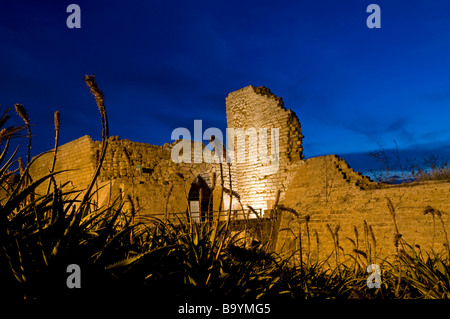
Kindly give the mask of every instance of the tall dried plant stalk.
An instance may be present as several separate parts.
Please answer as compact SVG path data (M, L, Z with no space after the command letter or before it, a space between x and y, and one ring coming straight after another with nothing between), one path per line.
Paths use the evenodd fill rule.
M85 81L91 92L94 96L101 116L102 122L102 135L105 140L109 137L109 129L107 123L107 116L106 109L104 103L104 95L103 93L98 86L95 81L95 75L86 75L85 77Z
M222 209L224 194L224 184L223 163L223 158L222 156L220 162L219 160L220 176L220 181L221 191L218 209L217 215L213 224L212 234L211 238L212 238L211 242L215 242L219 225L221 211ZM220 156L227 153L225 151L225 147L223 144L223 149L224 151ZM209 281L209 277L208 276L207 282ZM230 192L231 194L231 190L230 188Z
M434 249L435 237L436 230L435 217L435 209L430 206L428 206L424 209L423 213L424 215L431 214L433 222L433 227L432 244L432 249Z
M98 165L90 184L87 189L82 201L82 205L86 204L87 202L93 187L100 173L101 168L105 157L108 144L109 130L106 109L104 103L104 96L102 92L96 84L94 75L85 75L85 81L91 92L94 96L101 116L102 124L102 148L100 156Z
M399 250L399 245L401 242L400 240L402 236L399 232L398 226L397 226L395 209L390 199L386 197L387 203L387 204L391 217L392 217L395 229L394 238L394 245L396 249L396 258L398 262L399 275L397 281L397 283L395 291L395 297L398 298L400 289L400 286L402 278L402 271L400 255Z
M24 169L25 170L22 159L20 156L18 159L18 163L20 175L21 177L24 173Z
M303 250L302 235L302 231L301 222L299 218L298 223L298 228L299 228L298 232L299 246L300 264L300 269L301 275L303 278L304 274L303 256Z
M358 231L356 225L354 225L354 230L356 242L356 249L359 249L359 236Z
M232 185L231 168L231 163L227 163L228 167L229 178L230 192L230 198L228 214L227 224L226 228L226 232L228 231L229 221L231 217L232 208L233 192Z
M50 172L51 173L53 173L55 168L57 158L57 154L59 143L60 120L60 113L59 111L55 111L54 116L55 140L55 143L54 150L52 166ZM51 185L51 181L50 179L48 186L47 193L49 193Z
M15 109L17 114L21 117L25 124L27 131L28 142L27 149L27 168L30 163L31 157L31 129L29 117L24 106L20 104L15 104ZM26 186L27 184L32 182L32 179L30 175L28 170L25 170L24 174L26 174L24 178L25 184ZM33 201L34 199L35 192L33 191L27 196L28 200Z
M290 213L297 217L298 218L300 218L300 215L299 214L295 209L281 205L277 205L277 207L281 212L285 211Z
M332 230L330 225L327 222L326 226L330 233L333 240L334 246L335 257L336 263L338 270L339 274L341 273L340 271L339 252L339 238L338 233L340 229L340 224L338 224L336 225L334 230Z
M0 145L5 141L9 141L9 139L14 137L18 137L19 135L18 133L27 127L23 125L24 126L14 126L6 128L1 129L0 134ZM8 107L0 118L0 127L3 127L6 122L11 117L8 114L11 108Z
M448 263L450 263L450 250L448 236L445 224L442 218L442 212L439 210L435 209L430 206L428 206L424 209L423 213L424 215L431 214L433 218L433 245L434 247L435 227L435 216L439 216L438 217L442 225L443 230L445 238L444 237L445 241L444 245L447 251Z
M189 200L188 195L186 188L186 179L184 175L180 173L176 173L175 175L182 179L183 183L183 188L186 202L187 206L188 219L190 228L190 232L192 232L192 217Z
M165 219L168 220L168 206L171 194L172 194L173 189L174 185L172 184L171 184L169 189L168 192L165 204Z
M21 117L24 122L26 126L28 137L28 142L27 161L27 165L28 165L30 161L31 141L31 133L30 122L29 117L24 106L21 104L15 104L15 109L17 114Z
M441 222L443 229L445 237L445 244L447 251L447 265L450 265L450 249L448 236L445 224L442 218L442 215L440 211L438 211L438 217Z
M310 223L310 216L309 214L305 216L306 231L307 235L307 245L308 249L307 258L307 266L309 269L310 263L311 245L310 236L309 221Z
M207 224L209 229L211 229L212 225L212 219L213 209L211 209L212 207L213 195L216 185L216 174L217 173L213 172L212 177L212 184L210 188L210 190L208 198L208 202L207 217L206 215L207 220Z
M315 229L314 231L314 235L316 239L316 260L318 261L320 258L319 253L320 255L320 244L319 235L317 231Z
M376 240L375 235L374 233L371 225L369 225L369 232L371 236L373 243L374 247L373 252L374 250L374 260L376 264L377 255L376 252L377 243Z
M222 250L223 245L226 239L226 237L228 233L231 216L231 211L233 189L232 189L231 170L231 163L226 163L228 164L229 178L230 190L229 188L230 196L230 200L227 220L226 222L224 235L218 249L216 256L216 260L218 259L220 254Z
M215 219L213 227L212 242L214 242L216 238L217 234L218 226L219 226L220 216L222 208L224 195L224 180L223 169L223 165L222 161L219 161L220 175L221 192L220 197L217 215Z
M267 246L268 250L273 249L275 249L276 241L276 228L278 225L279 214L278 205L281 193L280 189L279 191L278 189L274 205L270 216L272 220L271 223L270 233L268 238L270 242Z
M395 209L390 199L386 197L387 203L388 208L391 216L392 217L395 229L395 233L398 234L400 234L397 224L396 218L396 214Z

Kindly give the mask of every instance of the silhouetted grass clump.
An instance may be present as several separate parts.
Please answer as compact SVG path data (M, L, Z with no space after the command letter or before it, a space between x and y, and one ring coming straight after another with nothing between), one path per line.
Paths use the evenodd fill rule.
M448 165L447 160L444 161L435 156L432 156L425 159L424 158L425 168L421 168L417 167L413 171L413 175L418 181L435 180L450 180L450 168Z

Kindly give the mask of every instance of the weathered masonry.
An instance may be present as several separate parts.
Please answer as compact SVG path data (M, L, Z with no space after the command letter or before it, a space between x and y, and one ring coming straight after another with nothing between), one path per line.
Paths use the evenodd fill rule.
M116 137L110 137L106 156L97 184L99 191L95 199L99 205L109 204L116 196L129 197L137 210L137 220L143 220L148 216L170 216L176 213L185 214L189 205L194 221L205 221L212 217L204 213L210 211L228 210L230 203L235 211L234 219L244 218L243 212L248 213L249 206L264 213L273 208L277 199L279 204L295 210L299 216L285 210L279 217L279 231L276 246L277 251L290 252L299 251L299 235L309 239L302 241L302 252L312 258L324 257L334 248L335 240L331 234L337 230L340 245L348 254L355 248L351 240L356 243L355 233L359 233L358 244L360 249L372 244L378 258L394 252L394 226L392 213L388 206L388 200L392 203L399 231L408 243L441 250L446 239L446 225L450 208L450 182L427 182L390 186L376 183L350 168L345 160L334 155L305 159L303 153L301 125L295 113L285 108L282 100L264 87L247 86L226 96L226 112L228 128L242 129L246 133L244 150L246 161L223 165L203 163L173 163L171 156L171 151L176 142L158 146L134 142ZM59 147L55 170L70 170L56 176L59 183L70 181L73 187L81 190L87 187L94 173L101 149L101 142L94 141L87 135ZM261 144L255 142L251 135L255 134L258 141L259 128L278 129L278 144L274 145L271 136L267 136L267 148L268 154L275 150L277 167L275 171L267 172L268 164L260 161L252 162L248 160L252 155L261 153ZM34 178L49 173L53 156L52 152L40 155L29 171ZM422 213L429 206L441 212L443 224ZM224 196L221 202L221 175L224 181ZM234 197L229 196L230 175ZM198 148L191 142L192 150L205 148L204 143ZM366 236L368 228L375 236ZM234 152L238 152L237 145L236 140Z
M372 251L372 258L383 258L395 253L394 239L395 235L394 216L399 232L407 243L427 249L432 248L436 251L441 251L448 240L445 226L448 224L448 212L450 212L450 181L430 181L417 183L394 185L383 185L372 182L366 177L353 171L343 159L333 155L307 159L302 166L295 169L295 175L286 193L282 203L287 207L295 209L299 214L299 218L287 212L282 215L280 229L287 229L291 231L281 231L278 236L277 251L295 251L299 249L299 244L295 237L301 234L303 239L303 253L308 254L312 260L323 259L333 251L334 247L333 233L337 230L337 239L344 252L353 255L354 243L358 245L357 249L367 252L369 244ZM443 224L438 217L423 213L428 206L441 211ZM389 201L393 205L389 208Z

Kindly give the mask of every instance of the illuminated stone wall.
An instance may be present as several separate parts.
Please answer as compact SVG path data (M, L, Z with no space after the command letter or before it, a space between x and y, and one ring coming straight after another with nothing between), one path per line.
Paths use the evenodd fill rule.
M112 136L109 140L105 158L99 176L93 190L99 190L97 195L92 200L100 205L111 203L118 196L125 197L129 196L139 213L138 218L145 218L150 215L161 217L166 213L185 213L187 209L187 194L193 181L197 175L201 175L212 190L213 196L213 210L219 210L219 197L221 193L219 166L203 163L187 163L175 164L171 158L171 150L173 144L158 146L142 143L138 143ZM82 191L88 187L94 175L101 151L101 142L92 140L89 136L84 136L78 139L62 145L58 148L55 172L66 171L56 175L57 185L70 181L65 190L74 189ZM38 156L30 168L30 174L34 180L49 173L51 169L53 158L53 150ZM48 182L38 188L38 194L47 192ZM228 174L225 168L224 184L229 185ZM195 145L192 141L192 151ZM228 197L224 196L224 202Z
M267 88L249 86L229 94L226 99L226 109L228 128L247 130L255 129L256 142L249 137L240 145L236 138L234 147L235 155L243 149L246 161L238 162L239 158L229 166L223 163L224 188L230 188L229 173L230 167L233 191L240 197L232 198L232 208L248 210L248 206L258 209L272 209L279 192L279 203L294 210L297 214L287 211L281 213L278 226L279 232L275 245L278 252L295 252L298 261L299 237L301 233L303 253L313 259L324 258L332 252L336 242L343 259L342 249L346 254L353 254L355 248L368 253L370 245L373 257L383 257L394 252L394 223L388 204L388 198L393 206L399 231L408 243L441 250L446 239L446 232L439 218L422 214L428 205L442 213L442 220L446 225L450 208L450 182L426 182L392 186L375 183L368 178L352 170L344 160L334 155L303 159L301 126L295 113L285 108L281 99L270 92ZM195 178L200 175L212 190L213 210L217 212L222 192L220 164L194 163L195 149L203 149L206 145L196 148L191 141L191 163L174 163L170 155L176 142L159 146L133 142L113 136L109 140L106 156L95 189L101 189L94 198L100 206L109 203L118 196L129 197L137 210L137 220L143 220L149 216L162 217L166 214L186 213L188 205L187 195ZM57 183L72 182L65 187L72 187L82 190L88 186L97 166L101 143L85 136L59 147L55 171L68 170L56 176ZM273 161L265 164L259 161L261 144L257 142L261 128L268 129L267 150L269 154L273 146L270 129L278 129L279 142L276 151L278 162L276 171L267 171ZM49 152L38 157L29 170L34 180L50 171L54 152ZM230 197L225 193L220 209L229 209ZM44 183L37 192L46 193L48 184ZM257 162L249 162L249 156L258 154Z
M121 194L125 196L129 195L133 200L135 208L139 209L139 216L144 217L151 215L161 216L167 213L185 213L187 209L187 197L192 183L197 175L201 176L213 191L213 210L218 211L220 188L220 174L218 165L203 163L194 163L194 144L199 142L191 142L191 163L173 163L171 156L173 145L168 143L163 146L157 146L144 143L139 143L111 136L99 179L101 183L112 183L113 197ZM97 152L100 152L101 142L95 142ZM228 177L224 175L224 182L228 184ZM205 144L200 143L203 149Z
M263 164L260 157L262 149L260 143L251 140L248 135L245 139L245 146L239 143L235 137L234 147L235 155L238 161L239 145L243 146L245 153L245 163L233 163L232 168L237 181L236 191L240 194L243 204L248 204L255 208L269 209L273 207L278 190L282 199L292 176L290 172L295 166L302 162L303 156L301 126L295 113L285 108L282 99L271 93L268 88L249 86L229 94L226 99L226 108L228 128L249 130L253 129L257 132L259 142L260 128L267 129L267 150L266 154L270 154L272 148L271 129L279 129L279 148L275 150L279 162L277 172L270 172L270 164ZM250 155L258 155L257 163L250 161Z
M282 199L293 175L291 171L303 160L301 126L295 113L284 108L282 99L271 93L268 88L248 86L240 90L230 93L226 99L226 110L229 128L246 130L255 129L256 142L247 137L242 147L246 159L244 163L234 161L230 166L224 163L222 169L225 188L230 189L229 174L231 169L232 189L238 196L231 199L226 191L223 197L222 209L227 210L231 204L234 210L248 210L248 205L258 210L273 208L278 191ZM103 187L98 200L100 204L110 202L118 195L131 197L143 216L168 212L184 212L187 206L186 194L196 176L201 174L210 188L214 188L214 210L219 210L221 177L219 164L194 163L196 147L192 141L191 163L174 163L170 155L175 143L158 146L134 142L113 136L109 140L106 154L97 184ZM101 142L92 140L86 136L78 140L67 143L59 148L56 169L72 169L71 173L62 175L58 181L71 180L74 186L82 188L87 186L98 162L99 155L101 151ZM41 176L48 172L51 165L52 154L48 154L37 160L32 171L33 176ZM265 148L264 153L267 157L272 153L277 157L264 164L261 160L262 145L259 141L259 128L267 129L267 135L264 140ZM237 157L239 141L236 137L235 152ZM257 154L254 162L249 162L249 156ZM276 135L272 135L272 129L277 129ZM202 144L200 150L206 146Z
M404 240L411 245L418 245L423 248L439 251L443 250L447 239L444 227L436 214L434 223L431 214L424 215L425 208L429 206L441 212L443 222L448 226L450 207L450 181L433 181L396 185L383 185L372 182L366 177L353 171L342 158L332 155L307 159L302 166L295 168L295 176L281 204L295 210L299 215L286 211L281 214L280 229L285 229L278 234L277 250L285 252L297 252L297 263L299 259L299 236L302 235L302 248L304 260L310 255L313 261L319 257L322 261L334 251L334 241L330 229L334 232L338 229L337 236L341 261L350 258L342 253L355 255L353 249L357 248L369 255L369 245L372 252L372 258L384 258L395 253L394 237L395 231L393 215L388 205L388 199L392 204L398 229ZM308 228L305 217L309 215ZM318 234L319 249L317 249L317 238ZM334 262L333 254L330 261Z
M57 184L61 184L70 181L69 187L73 186L79 188L86 188L91 180L95 170L95 158L94 144L92 139L86 135L75 140L63 145L58 148L57 157L54 169L55 172L61 172L55 176ZM38 156L30 167L30 174L35 181L39 177L45 176L51 171L54 155L54 151L49 151ZM37 188L37 193L46 194L48 187L48 183L46 182Z

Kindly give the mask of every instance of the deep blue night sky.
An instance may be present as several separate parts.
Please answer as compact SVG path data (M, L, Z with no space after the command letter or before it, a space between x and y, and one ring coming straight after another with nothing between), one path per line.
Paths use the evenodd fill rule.
M284 100L285 106L296 112L302 125L305 157L327 154L365 154L381 145L390 148L395 140L403 153L421 157L425 150L444 157L450 153L450 2L445 0L435 1L364 1L358 0L336 1L140 1L17 1L0 2L0 102L2 111L15 103L25 104L33 125L33 155L54 147L53 111L61 111L61 144L89 133L96 140L101 139L101 122L95 102L83 80L84 74L95 74L97 82L105 94L111 135L136 141L159 145L170 142L172 129L185 127L193 131L193 119L203 119L203 127L226 128L225 98L228 93L248 85L265 86ZM81 29L70 29L66 27L67 7L71 2L81 6ZM369 29L366 25L367 7L371 2L381 6L381 29ZM368 162L357 156L349 155L349 163L360 170L367 169ZM9 124L21 124L14 115Z

